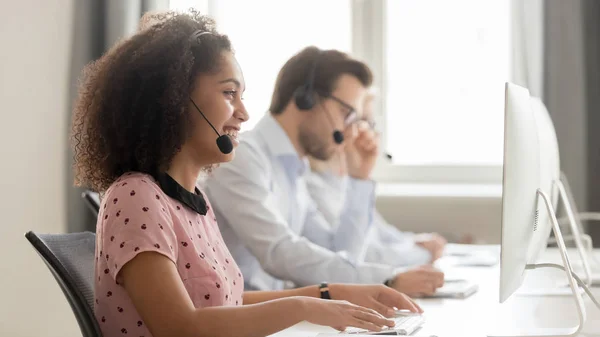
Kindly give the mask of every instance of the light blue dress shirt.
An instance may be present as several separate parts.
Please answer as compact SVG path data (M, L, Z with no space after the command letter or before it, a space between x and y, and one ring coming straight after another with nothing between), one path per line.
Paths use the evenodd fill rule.
M431 252L415 244L414 233L403 232L386 221L375 209L373 224L367 240L367 250L363 261L388 264L392 266L411 266L431 263ZM341 216L349 181L347 176L339 176L329 172L319 172L311 171L307 178L307 186L312 198L329 223L335 224Z
M271 115L267 114L259 122L253 130L243 133L234 158L231 162L222 164L205 181L205 189L211 201L225 242L243 273L248 289L270 290L283 289L287 280L298 286L314 285L321 282L380 283L394 275L395 270L389 266L362 262L366 251L365 238L370 229L374 199L374 182L354 179L349 180L345 202L337 224L329 224L317 208L307 189L305 176L310 170L306 159L300 158L284 130Z

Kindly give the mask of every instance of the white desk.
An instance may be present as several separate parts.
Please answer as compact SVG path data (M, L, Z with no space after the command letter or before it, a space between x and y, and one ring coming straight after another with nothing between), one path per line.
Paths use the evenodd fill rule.
M492 267L478 267L462 268L455 270L479 283L479 292L466 299L422 299L417 301L425 311L427 322L415 335L420 336L436 335L440 337L450 336L455 337L483 337L495 331L506 331L506 329L551 328L565 328L574 326L577 322L577 315L574 302L571 297L563 296L546 297L518 296L513 295L509 300L502 304L498 304L499 265ZM528 271L524 286L551 286L561 279L566 279L563 271L548 269ZM314 325L304 322L272 336L283 337L304 337L315 336L319 333L325 332L336 333L333 329ZM588 297L584 296L587 312L587 320L580 336L595 336L600 335L600 311L596 308ZM551 249L544 256L541 262L558 262L560 258L556 250ZM591 289L595 296L600 299L600 288ZM569 256L574 260L578 257L572 252Z

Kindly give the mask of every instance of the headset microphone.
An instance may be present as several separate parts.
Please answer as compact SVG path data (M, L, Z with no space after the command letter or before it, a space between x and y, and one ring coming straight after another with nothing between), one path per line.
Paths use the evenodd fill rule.
M233 144L229 136L227 135L221 135L217 138L216 142L219 149L223 154L228 154L232 152L233 148Z
M336 144L340 144L344 141L344 137L343 133L339 130L335 130L333 134L333 137Z
M309 69L305 83L296 89L293 95L296 106L301 110L311 110L316 104L316 93L314 89L314 83L316 74L317 62L323 52L319 49ZM344 139L344 135L340 130L336 129L327 110L326 112L329 121L334 129L333 136L334 141L337 145L343 143Z
M226 134L220 135L218 131L216 129L203 113L192 99L190 99L193 104L198 111L218 136L216 140L217 145L220 151L224 154L228 154L232 152L233 148L233 144L231 138L227 135Z
M221 135L198 107L194 101L190 98L191 101L195 107L202 116L218 136L216 140L217 145L220 151L224 154L228 154L232 152L233 148L233 144L231 138L227 135ZM206 31L196 30L190 37L190 41L193 46L201 46L201 37L205 35L213 35L212 32Z
M342 132L338 129L335 128L334 123L329 113L329 111L325 111L328 118L327 118L331 125L334 130L333 133L333 138L335 143L339 145L340 144L342 144L344 140L344 136Z

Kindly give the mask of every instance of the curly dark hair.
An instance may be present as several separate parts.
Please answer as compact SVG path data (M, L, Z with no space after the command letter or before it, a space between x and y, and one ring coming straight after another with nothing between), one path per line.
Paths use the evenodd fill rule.
M137 171L154 175L165 171L190 134L193 126L188 110L188 105L196 77L202 73L213 73L219 70L222 52L232 50L229 38L216 32L214 20L192 9L187 13L171 12L157 13L143 19L154 23L114 46L99 59L89 64L84 68L77 99L74 105L71 140L74 153L75 184L103 192L122 174L131 171ZM200 37L193 38L199 32L211 32Z

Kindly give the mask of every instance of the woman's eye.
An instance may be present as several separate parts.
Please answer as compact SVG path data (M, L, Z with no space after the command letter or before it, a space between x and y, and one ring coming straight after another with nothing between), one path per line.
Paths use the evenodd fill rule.
M235 96L237 92L234 90L230 90L228 91L224 91L224 94L231 97L231 98L235 97Z

